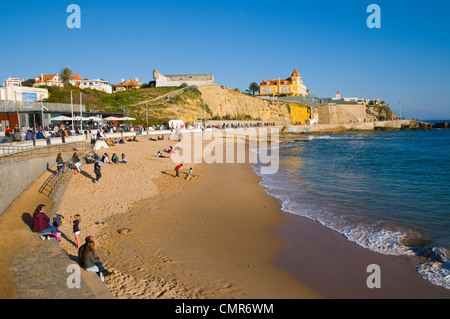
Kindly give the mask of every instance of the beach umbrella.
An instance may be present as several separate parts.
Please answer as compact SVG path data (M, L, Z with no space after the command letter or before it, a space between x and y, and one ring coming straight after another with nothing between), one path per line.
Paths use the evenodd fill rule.
M117 121L122 119L120 118L119 118L111 116L111 117L104 118L103 120L108 121Z
M102 119L94 116L89 116L91 117L87 117L86 120L91 120L100 122L101 120L102 122Z
M135 118L129 117L124 117L120 119L124 121L133 120L137 120Z
M53 121L69 121L73 119L71 117L61 116L57 116L59 117L55 117L50 120Z

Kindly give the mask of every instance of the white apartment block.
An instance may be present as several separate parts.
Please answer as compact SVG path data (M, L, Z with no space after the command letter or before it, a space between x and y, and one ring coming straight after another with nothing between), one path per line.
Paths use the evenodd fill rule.
M79 87L82 89L91 88L89 89L94 89L100 91L102 91L106 93L111 94L113 90L112 85L110 85L107 81L98 79L94 79L96 80L82 80Z

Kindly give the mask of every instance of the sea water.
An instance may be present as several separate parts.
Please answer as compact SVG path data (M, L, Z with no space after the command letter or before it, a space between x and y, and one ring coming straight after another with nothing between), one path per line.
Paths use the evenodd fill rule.
M366 248L383 254L400 255L416 255L423 256L425 261L417 265L417 271L432 283L450 289L450 129L434 129L432 130L323 134L301 136L273 147L279 147L279 171L271 175L261 175L260 170L261 164L254 164L254 171L262 177L261 185L267 187L267 193L281 200L283 210L290 213L305 216L341 233L348 239Z

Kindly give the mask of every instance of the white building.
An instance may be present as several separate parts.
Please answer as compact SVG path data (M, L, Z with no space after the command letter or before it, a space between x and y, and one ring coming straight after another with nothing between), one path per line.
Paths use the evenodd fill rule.
M34 87L46 85L44 86L54 86L63 87L64 83L63 82L58 74L50 74L46 75L42 74L39 76L35 77L35 80ZM82 78L77 74L79 73L75 73L69 81L70 84L74 86L79 86L82 80Z
M28 102L41 101L48 98L49 94L47 89L30 87L26 87L22 86L22 81L17 78L9 78L3 81L3 87L0 87L0 100L4 100L22 102Z
M193 85L198 86L208 86L213 85L214 78L213 74L198 74L176 75L162 75L155 69L153 73L153 76L156 82L155 87L166 87L181 86L182 84L186 84L189 86Z
M89 89L94 89L100 91L107 92L105 93L111 94L113 90L112 86L108 82L104 80L97 79L95 80L84 80L81 82L79 87L82 89L91 88Z

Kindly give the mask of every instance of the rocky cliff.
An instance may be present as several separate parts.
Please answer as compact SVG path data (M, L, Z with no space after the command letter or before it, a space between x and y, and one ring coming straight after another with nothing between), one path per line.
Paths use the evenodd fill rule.
M272 122L278 125L291 125L291 117L286 103L264 100L219 86L210 86L208 87L200 87L198 88L202 94L202 99L210 109L212 117L228 118L233 119L257 119L266 122Z

